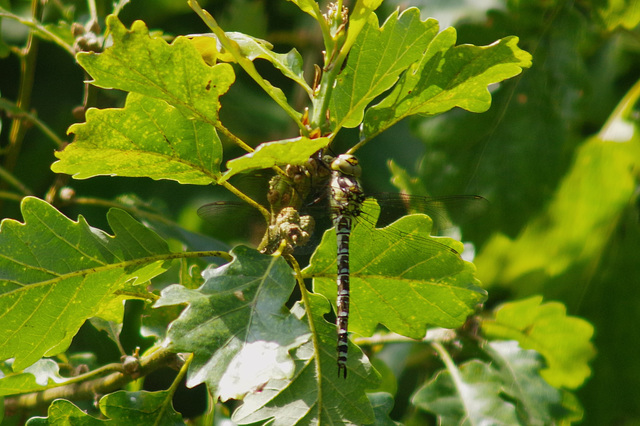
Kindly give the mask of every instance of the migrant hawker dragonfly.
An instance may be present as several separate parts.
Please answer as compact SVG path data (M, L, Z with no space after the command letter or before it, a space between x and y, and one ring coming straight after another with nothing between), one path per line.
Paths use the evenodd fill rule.
M358 179L361 173L361 169L357 159L353 156L344 154L334 158L324 158L320 168L329 171L314 185L324 187L313 193L324 192L329 206L318 207L317 200L299 209L309 213L313 217L322 216L317 210L324 210L324 215L329 213L336 231L337 257L334 250L337 287L336 310L336 320L338 333L337 350L338 375L347 377L347 368L348 328L351 295L350 282L350 243L353 224L365 223L374 228L377 220L364 210L365 196ZM383 209L394 211L411 209L415 211L428 213L438 224L440 228L447 228L452 225L444 211L449 207L464 209L473 215L473 210L482 209L487 200L479 196L422 197L383 193L374 196ZM390 241L396 256L408 260L418 255L423 263L453 260L462 264L457 247L452 247L451 239L439 240L428 236L430 229L426 230L427 236L399 234L390 227L388 230L364 239L375 247L380 238ZM273 240L265 246L267 251L273 251L281 239L289 239L292 245L303 245L309 240L308 235L312 231L304 225L310 216L300 216L287 210L287 214L281 217L293 217L293 225L286 221L286 228L279 222L275 228L293 230L272 233L267 239ZM225 210L239 208L238 204L222 203L207 204L197 211L200 216L209 220ZM290 231L292 235L281 235Z

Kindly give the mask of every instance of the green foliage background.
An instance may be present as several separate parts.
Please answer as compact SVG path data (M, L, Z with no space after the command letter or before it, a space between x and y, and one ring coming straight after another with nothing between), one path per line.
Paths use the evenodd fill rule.
M640 320L640 240L637 193L638 163L640 152L635 105L640 89L640 49L636 1L495 1L488 10L479 10L473 1L455 3L431 1L412 3L439 20L442 28L455 23L459 43L486 44L511 34L520 37L520 46L534 55L533 67L516 78L499 84L489 111L479 115L457 109L433 118L412 118L393 127L357 153L363 165L366 190L373 192L392 190L391 178L401 187L411 186L405 174L420 178L421 189L432 195L478 193L491 201L489 212L464 231L464 239L475 243L478 275L489 292L488 307L536 294L565 303L568 314L585 318L595 327L596 358L591 364L591 376L576 394L585 408L584 425L629 424L640 421L639 395L640 365L635 361L640 345L635 329ZM203 226L194 215L198 205L230 195L217 188L180 185L174 182L105 177L76 181L50 171L55 145L41 132L30 128L13 168L5 157L3 164L35 195L43 197L56 179L64 179L80 196L110 199L129 192L153 203L187 228L198 230ZM244 32L274 42L278 53L296 47L310 64L321 47L309 29L311 20L288 1L230 0L200 3L217 17L224 30ZM83 73L68 53L50 43L41 42L31 106L55 134L62 135L75 120L70 111L81 103ZM239 72L238 81L222 99L221 118L235 134L253 143L290 137L295 130L286 115ZM137 1L127 5L119 16L128 28L134 19L143 19L149 28L169 34L201 33L208 31L184 1ZM0 91L3 99L15 99L19 67L14 54L0 58ZM94 330L86 326L73 344L97 352L104 363L119 354L110 342L98 339ZM103 206L70 205L60 207L69 218L82 213L91 225L109 230ZM3 41L19 45L25 30L3 19ZM17 201L6 195L0 201L0 217L21 219ZM294 87L275 70L256 62L268 80L286 91ZM343 133L335 149L342 153L358 138L355 129ZM111 92L97 100L102 107L123 105L124 95ZM123 343L128 352L145 341L124 331ZM5 148L10 120L3 115L0 146ZM377 13L385 18L398 4L386 0ZM496 318L496 325L485 332L504 337ZM225 155L232 159L241 153L225 145ZM66 12L52 7L50 21ZM75 15L82 15L86 5L77 1ZM294 93L288 97L294 104L305 93ZM393 143L402 139L402 151ZM104 10L108 2L97 3ZM428 398L428 388L420 396ZM469 371L480 367L467 365ZM557 362L571 363L571 358Z

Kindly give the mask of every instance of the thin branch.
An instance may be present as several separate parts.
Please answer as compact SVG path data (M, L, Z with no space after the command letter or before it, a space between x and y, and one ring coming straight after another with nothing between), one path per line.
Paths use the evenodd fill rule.
M73 57L75 57L75 52L74 48L63 40L63 39L33 18L29 19L26 19L14 14L7 12L0 12L0 18L6 18L14 20L32 29L33 30L31 34L37 34L41 38L50 40L65 50ZM34 3L43 3L38 0L34 0Z
M21 119L32 124L42 131L43 133L57 145L58 149L61 149L65 146L66 142L59 137L46 124L33 114L30 113L20 108L12 102L4 98L0 98L0 109L4 109L9 113L11 118Z
M11 185L17 189L25 196L33 195L33 192L21 182L11 173L0 165L0 180L3 180Z
M23 409L29 410L49 405L54 400L60 398L72 400L91 400L97 395L109 393L122 388L128 383L159 369L165 367L181 366L183 362L179 355L162 348L146 356L140 358L138 368L125 372L125 367L121 364L117 364L122 371L115 372L106 376L77 383L77 378L71 383L42 391L18 396L5 398L5 410L12 411ZM82 375L86 378L92 376L95 372ZM101 368L114 368L113 363Z
M28 37L26 47L20 53L20 77L18 91L18 96L15 104L17 108L25 111L29 110L31 100L31 96L34 85L36 63L39 41L35 31L31 31ZM9 144L6 157L3 164L8 171L12 171L15 167L22 143L28 127L25 120L15 117L12 121L8 136ZM42 8L40 0L32 0L31 9L32 20L36 20L41 13ZM1 17L6 14L0 14Z
M457 330L437 328L434 329L428 329L426 335L421 339L415 339L400 335L400 334L390 332L384 333L377 333L369 337L355 337L351 339L359 346L371 346L396 343L422 343L445 342L449 342L457 337Z
M19 202L24 198L22 195L16 194L6 191L0 191L0 199L6 200L10 200Z
M98 22L98 14L95 0L89 0L87 1L90 14L92 22L93 21Z
M100 206L107 208L118 208L126 211L140 218L145 218L149 220L157 221L172 226L179 226L177 223L159 214L153 213L134 206L115 201L106 200L92 197L73 197L67 202L71 204Z
M215 128L218 130L230 140L237 145L243 149L248 152L252 152L255 150L241 139L235 135L219 122L215 122Z

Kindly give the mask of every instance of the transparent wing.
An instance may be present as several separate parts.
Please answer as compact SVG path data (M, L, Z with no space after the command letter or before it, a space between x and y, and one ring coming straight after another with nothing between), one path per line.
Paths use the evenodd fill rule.
M380 216L376 218L370 214L364 213L357 218L355 223L364 221L376 227L381 228L410 213L422 213L427 215L433 220L433 227L430 231L431 235L437 235L453 227L455 223L478 217L488 208L489 203L485 198L475 195L462 195L438 197L425 197L394 193L378 193L373 195L381 209ZM204 220L226 230L229 228L229 224L241 224L242 230L251 229L251 241L260 241L255 235L263 235L265 230L264 220L257 210L245 203L229 201L219 201L204 205L198 209L198 215ZM460 256L456 250L435 240L413 235L404 235L399 231L391 229L384 234L390 239L402 240L408 250L415 250L429 254L448 252L450 256ZM322 232L332 226L331 213L326 200L320 199L303 209L302 214L310 214L316 221L315 234L316 238L305 248L296 249L299 254L310 253L318 242Z
M218 238L230 241L238 241L236 240L248 241L257 246L260 242L266 230L266 224L264 219L258 210L243 202L229 201L218 201L206 204L200 207L197 211L198 216L210 225L209 232Z
M489 201L479 195L459 195L436 197L415 196L398 193L376 193L369 196L377 200L381 208L381 212L378 225L383 225L395 220L402 216L412 213L423 213L429 215L434 222L434 228L431 234L436 235L451 228L481 215L488 209Z

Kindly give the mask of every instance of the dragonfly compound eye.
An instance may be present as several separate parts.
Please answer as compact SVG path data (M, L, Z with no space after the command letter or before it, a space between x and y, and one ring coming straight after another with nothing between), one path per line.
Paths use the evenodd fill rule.
M331 166L332 170L337 171L345 175L355 177L357 178L361 176L362 171L357 159L355 156L347 154L341 154L332 161Z

